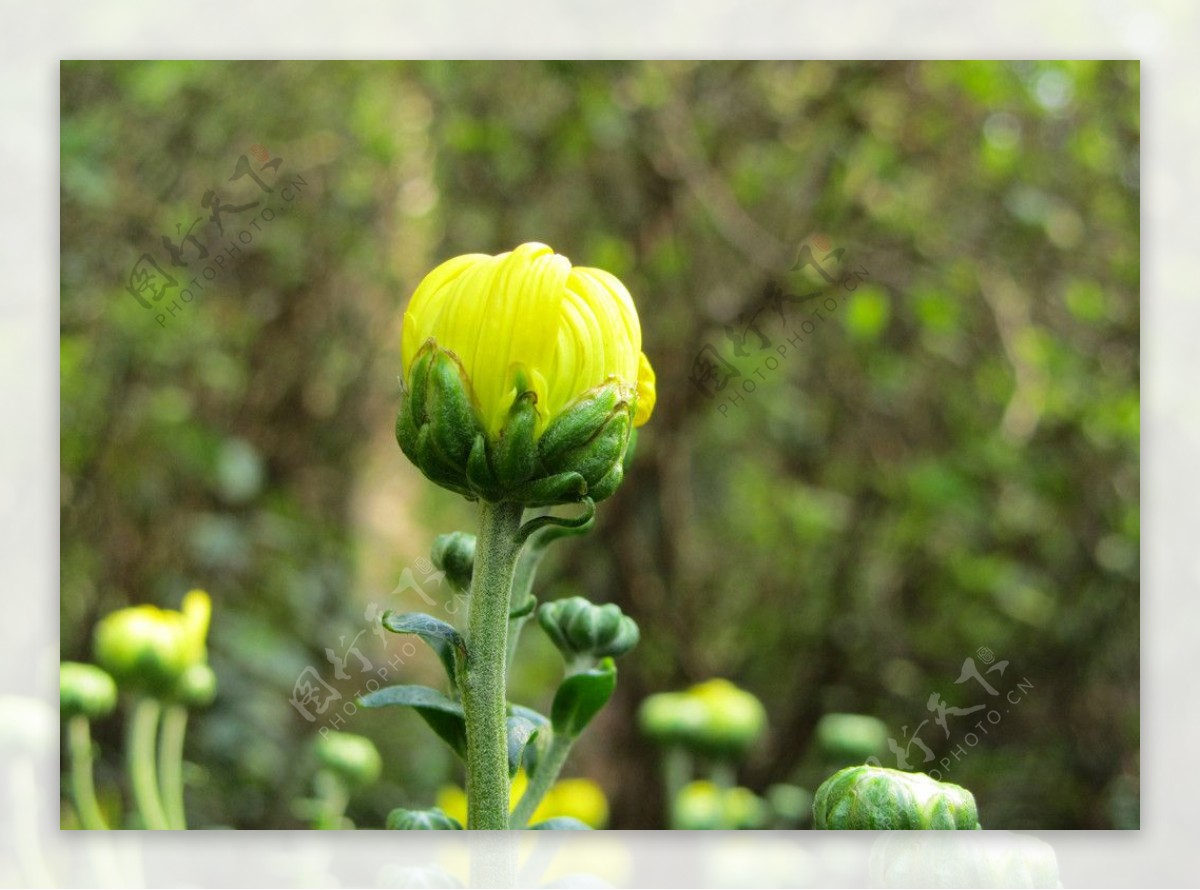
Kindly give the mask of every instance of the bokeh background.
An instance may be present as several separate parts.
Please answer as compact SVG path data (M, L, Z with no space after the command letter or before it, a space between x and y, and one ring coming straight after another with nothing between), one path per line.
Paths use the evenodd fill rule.
M396 580L420 567L437 532L474 526L472 505L423 481L394 444L401 313L420 276L448 256L543 240L578 263L611 269L635 294L660 396L624 487L602 507L592 535L561 545L541 574L541 598L575 593L619 604L641 624L643 643L622 661L618 694L575 752L566 774L594 777L609 795L612 828L663 827L658 753L637 735L635 710L646 695L723 675L762 698L771 728L738 777L757 792L784 780L813 788L827 773L811 742L822 714L848 711L878 716L903 748L913 731L977 798L987 828L1137 827L1139 760L1139 68L1137 62L905 63L180 63L64 62L61 72L61 656L87 661L94 622L111 609L142 601L175 608L187 588L204 586L216 601L210 651L220 695L188 736L190 823L263 829L304 825L294 802L312 790L311 739L319 728L289 703L297 679L310 667L349 701L362 682L338 679L326 653L355 645L377 666L400 650L370 631L380 608L431 608ZM413 714L358 711L340 726L375 738L386 758L384 782L355 796L349 813L361 827L379 826L392 806L428 806L461 767ZM969 750L963 734L980 714L933 723L931 694L962 710L981 703L979 687L954 681L982 647L1008 663L1003 689L1023 678L1033 687ZM557 653L531 627L511 686L515 700L546 707L558 669ZM148 309L126 288L143 253L180 285ZM98 724L102 795L120 791L121 722ZM739 372L710 398L694 378L705 349ZM423 653L404 661L393 681L435 682L438 666ZM261 205L225 215L219 236L202 202L212 189L227 206ZM772 303L772 295L816 292L837 306L812 320L813 302ZM185 241L177 268L165 247L193 223L209 259ZM815 250L835 283L793 266L803 245ZM182 303L180 291L222 252L226 261ZM272 193L234 175L244 154ZM426 594L452 610L448 591L431 586ZM800 332L774 370L765 361ZM862 269L852 292L835 279Z

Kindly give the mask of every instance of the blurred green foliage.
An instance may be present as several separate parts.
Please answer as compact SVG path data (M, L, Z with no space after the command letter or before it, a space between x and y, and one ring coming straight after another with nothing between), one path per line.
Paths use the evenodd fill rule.
M298 675L311 665L348 702L362 683L337 677L326 655L356 643L377 668L395 654L369 631L372 608L418 607L414 594L388 594L442 531L473 527L472 507L422 481L393 442L402 308L424 271L458 252L499 252L531 239L621 276L637 299L660 400L623 489L600 509L597 529L552 557L540 593L613 601L638 621L644 640L623 666L617 695L567 769L599 780L612 802L612 828L660 826L656 752L638 738L634 716L644 695L726 675L767 705L771 729L740 777L757 794L782 781L813 789L825 776L811 739L822 714L851 711L881 718L902 749L917 732L937 761L952 757L945 779L971 789L989 828L1136 827L1139 736L1139 67L1136 62L388 63L66 62L61 69L61 656L84 662L98 617L129 602L168 605L197 585L215 598L210 654L221 694L188 737L190 824L250 828L301 826L291 803L311 788L310 723L289 703ZM379 826L393 807L424 808L459 768L413 715L357 712L340 727L373 737L385 758L383 781L356 796L349 813L360 826ZM162 245L196 221L207 250L227 258L175 313L140 305L125 285L143 252L185 287L204 267L189 244L177 268ZM1002 695L1024 678L1033 686L971 745L962 739L985 711L935 722L930 696L959 711L992 700L977 682L954 682L982 646L1008 669L985 675ZM514 685L517 699L545 709L557 667L552 646L531 629ZM866 272L852 292L792 266L801 243L843 251L827 267ZM710 400L690 378L705 346L741 372ZM101 797L119 781L119 720L97 724ZM816 302L759 312L773 293L836 292L836 308L802 330ZM262 204L226 215L219 238L202 201L210 189L227 205ZM398 669L406 681L436 674L421 654ZM243 154L273 193L231 175ZM257 146L282 163L262 170ZM250 216L278 208L252 232ZM762 338L744 326L757 311Z

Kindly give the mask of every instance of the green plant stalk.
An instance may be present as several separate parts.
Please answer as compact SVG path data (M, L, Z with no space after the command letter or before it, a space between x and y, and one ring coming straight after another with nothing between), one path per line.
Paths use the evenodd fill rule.
M317 801L313 828L320 830L338 830L342 827L345 811L349 801L349 791L341 780L329 770L320 770L314 779Z
M673 825L675 802L683 788L693 779L693 761L690 753L677 744L671 744L664 753L663 760L663 771L667 810L667 823Z
M159 745L159 783L165 813L170 829L187 829L184 803L183 768L184 741L188 719L188 712L185 706L178 704L171 704L164 709Z
M507 636L511 594L520 547L518 535L523 508L520 504L482 502L475 563L471 587L465 677L460 681L467 735L468 829L502 830L508 827L509 776L507 764L506 693Z
M132 785L136 806L145 828L153 830L167 830L169 825L160 800L155 771L155 744L161 706L156 699L146 697L137 699L132 715L127 746L127 765Z
M509 827L517 829L526 827L537 808L557 779L574 743L574 738L556 733L545 755L538 762L536 771L512 814Z
M68 721L68 745L71 764L71 783L72 793L82 826L89 830L107 830L108 826L98 805L94 784L92 743L88 717L82 714L76 714Z

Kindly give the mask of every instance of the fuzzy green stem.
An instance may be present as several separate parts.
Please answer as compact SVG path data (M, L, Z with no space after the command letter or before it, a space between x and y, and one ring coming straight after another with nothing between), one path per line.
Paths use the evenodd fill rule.
M189 712L182 704L171 704L165 708L159 742L159 782L165 814L171 829L187 829L184 804L183 765L184 742Z
M520 550L518 535L523 508L520 504L482 502L480 512L480 522L470 597L471 603L468 627L466 674L460 684L466 721L468 829L501 830L507 828L509 788L506 717L506 662L509 609L515 569Z
M539 759L536 771L527 788L514 810L510 820L510 827L515 829L524 828L545 796L557 779L574 743L574 738L556 733L545 755Z
M92 743L88 717L82 714L75 714L68 722L68 744L71 767L71 787L76 806L83 828L90 830L107 830L108 826L98 805L94 784Z
M144 827L153 830L167 830L169 825L160 800L155 773L155 743L161 708L160 702L152 698L140 698L135 705L131 719L127 747L128 770L130 776L136 805Z

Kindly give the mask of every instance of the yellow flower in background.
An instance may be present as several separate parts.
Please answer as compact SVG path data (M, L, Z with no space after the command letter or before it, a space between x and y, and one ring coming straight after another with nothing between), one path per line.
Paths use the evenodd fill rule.
M552 818L572 817L595 829L603 829L607 823L609 813L607 800L599 785L588 779L576 778L561 780L551 787L529 821L530 826ZM456 785L442 786L437 795L436 806L463 825L467 825L467 798L465 792ZM510 791L510 812L515 809L528 786L526 773L522 768L513 779Z
M139 605L118 610L104 617L97 625L94 638L96 661L121 684L159 695L171 695L188 669L206 662L206 638L211 616L211 599L203 590L192 590L184 597L182 611L166 610L150 605Z
M577 267L542 243L528 243L500 255L468 254L443 262L421 281L405 313L401 345L403 401L396 423L397 440L405 454L431 480L470 499L538 506L601 500L614 492L622 480L637 427L648 421L656 401L655 375L643 351L639 318L630 294L616 277L600 269Z
M516 398L526 389L535 392L539 435L549 421L588 392L615 379L626 399L637 404L634 426L645 424L654 409L655 375L641 350L642 336L636 308L624 284L605 270L577 266L542 243L526 243L509 252L496 255L468 254L445 261L428 274L415 291L404 317L401 362L406 379L421 347L430 340L456 356L470 381L482 426L492 438L499 433Z

